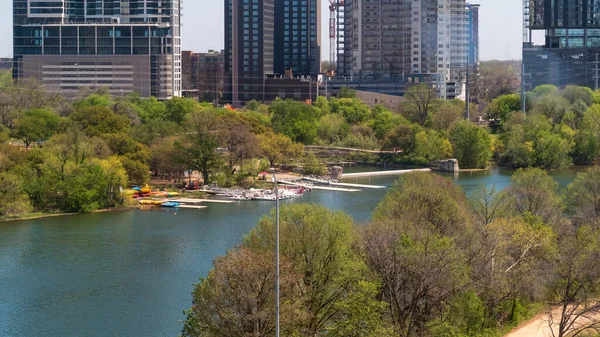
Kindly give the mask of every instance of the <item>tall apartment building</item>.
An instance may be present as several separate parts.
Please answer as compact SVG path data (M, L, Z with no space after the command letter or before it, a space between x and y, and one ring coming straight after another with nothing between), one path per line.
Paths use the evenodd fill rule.
M59 0L49 1L13 0L13 45L14 49L13 78L36 78L49 89L66 95L75 94L82 87L98 88L106 86L112 94L139 93L142 97L153 96L163 99L181 95L181 0Z
M225 94L234 105L239 105L239 102L253 99L264 100L264 89L263 82L266 74L273 74L274 66L274 40L275 0L225 0L225 65L226 77Z
M321 15L321 0L275 0L275 47L274 74L285 74L287 69L292 69L293 73L297 75L315 75L320 73L321 51L321 27L320 23Z
M437 53L438 61L438 72L441 76L439 88L441 97L453 99L461 95L466 73L468 46L468 22L466 5L464 0L438 0L438 28L437 37L438 49Z
M468 18L464 0L346 0L343 10L345 18L343 55L338 58L338 75L364 83L399 83L410 85L417 81L425 81L439 89L441 97L454 98L461 90L460 82L464 80L464 76L467 57L468 35Z
M300 75L306 78L310 76L316 77L320 70L320 0L225 0L225 34L224 67L225 76L224 95L235 106L253 99L265 101L274 95L266 88L276 88L276 85L266 84L290 74ZM292 87L293 79L288 76L286 85Z

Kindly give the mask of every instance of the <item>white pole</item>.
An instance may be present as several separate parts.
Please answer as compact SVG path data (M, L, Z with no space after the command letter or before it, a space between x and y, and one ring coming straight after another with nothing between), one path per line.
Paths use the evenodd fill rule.
M276 204L276 337L280 337L280 290L279 255L279 238L280 234L279 213L279 197L278 186L275 172L275 168L272 168L273 172L273 177L275 186Z

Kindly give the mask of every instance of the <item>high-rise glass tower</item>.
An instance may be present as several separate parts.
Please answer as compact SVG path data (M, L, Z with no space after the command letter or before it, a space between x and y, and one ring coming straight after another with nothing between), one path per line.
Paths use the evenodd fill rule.
M13 28L14 54L13 77L18 78L35 78L41 81L47 88L67 95L75 93L82 87L106 87L114 94L136 92L143 96L153 96L163 99L181 95L181 0L57 0L51 1L13 0Z

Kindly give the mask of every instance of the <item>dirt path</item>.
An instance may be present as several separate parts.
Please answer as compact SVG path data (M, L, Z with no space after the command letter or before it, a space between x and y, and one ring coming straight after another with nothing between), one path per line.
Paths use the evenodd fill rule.
M537 316L533 319L517 328L510 333L503 337L552 337L552 332L549 325L548 320L548 314L543 314Z

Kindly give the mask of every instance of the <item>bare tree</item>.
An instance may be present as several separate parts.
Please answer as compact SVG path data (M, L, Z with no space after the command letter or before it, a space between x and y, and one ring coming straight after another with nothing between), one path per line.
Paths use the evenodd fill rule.
M560 253L555 262L554 274L550 286L550 299L551 309L547 319L554 337L575 337L593 333L600 334L600 263L600 231L589 226L583 226L576 231L562 234L559 240Z
M478 76L473 76L471 91L472 97L474 102L480 104L489 102L493 99L502 95L514 93L517 91L519 83L519 72L520 64L513 62L490 61L481 63Z
M437 105L438 96L435 90L427 84L418 84L410 87L405 94L405 100L400 107L403 115L410 120L423 126L427 123L430 113Z

